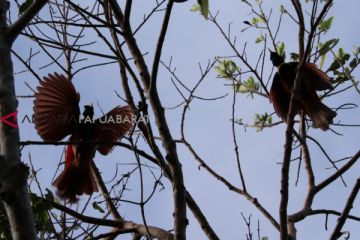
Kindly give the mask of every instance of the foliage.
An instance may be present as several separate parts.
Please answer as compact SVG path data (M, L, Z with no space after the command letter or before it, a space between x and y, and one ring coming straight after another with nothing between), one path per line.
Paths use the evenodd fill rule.
M238 88L237 91L237 92L242 93L249 93L248 97L249 96L253 97L254 92L258 92L260 88L259 85L259 83L255 81L255 80L251 75L247 80L240 83Z
M49 210L51 210L52 206L47 202L43 201L40 197L33 193L30 193L30 197L32 204L36 225L36 229L41 238L44 238L45 234L46 234L52 231L51 227L50 214ZM45 198L50 201L54 201L54 197L52 193L49 189L46 189L46 191Z
M203 15L205 19L208 19L209 11L209 0L198 0L198 5L193 5L191 9L191 11L195 12L199 12Z
M203 23L214 27L227 45L225 49L219 48L219 54L205 65L199 64L200 76L197 83L191 71L191 81L183 80L179 73L180 67L172 65L172 56L166 65L162 52L167 40L166 34L178 31L167 31L168 26L176 28L176 21L171 21L170 15L174 12L165 1L153 1L148 9L132 7L131 1L117 5L119 1L94 1L93 7L82 1L75 5L72 1L55 2L48 6L49 13L37 18L23 33L27 41L31 41L29 56L14 52L26 69L20 73L32 74L36 78L40 71L54 68L65 73L71 80L80 78L78 72L87 71L97 74L104 74L96 68L120 72L120 88L124 92L118 94L121 103L128 104L140 115L151 116L150 121L135 126L134 131L123 141L115 144L121 151L121 159L113 158L105 164L114 164L114 176L108 181L104 181L102 174L93 167L100 191L78 205L67 205L57 200L48 188L45 192L44 199L33 193L30 194L38 236L43 239L61 234L87 239L104 237L98 234L102 226L110 228L109 237L132 233L136 237L160 239L156 233L168 235L186 233L187 224L195 224L190 221L182 221L193 214L199 225L198 229L208 236L217 236L203 211L192 198L186 186L188 174L181 166L183 160L193 159L201 170L224 186L227 191L231 191L252 206L251 210L263 214L261 221L269 221L276 232L282 223L282 230L286 224L279 222L278 217L263 201L268 199L247 186L249 173L244 165L255 160L246 158L242 151L254 153L254 149L245 149L249 146L238 145L238 140L247 136L238 134L244 125L245 130L251 128L256 137L273 131L286 138L281 164L281 191L285 182L293 195L291 181L296 177L305 181L317 177L319 164L313 164L316 171L312 172L313 151L319 145L321 158L327 159L335 173L342 167L343 160L332 160L316 138L319 133L312 130L308 120L296 116L292 125L277 117L269 101L269 92L273 75L277 69L270 64L268 48L293 61L300 61L298 49L299 35L292 38L295 45L284 39L285 24L298 28L301 23L297 14L302 12L305 19L303 47L311 46L306 60L319 65L330 76L334 89L321 92L318 96L326 100L350 89L360 93L354 71L359 65L360 48L356 47L352 53L342 45L342 38L330 38L327 34L333 31L333 23L339 19L328 15L328 8L318 26L313 25L327 1L311 1L301 2L302 9L296 9L295 0L279 7L266 1L238 1L245 10L247 20L239 23L247 26L243 31L239 25L232 29L232 23L237 24L238 18L224 24L224 15L209 7L209 0L199 0L191 9ZM220 99L225 99L221 109L232 107L232 115L226 116L231 122L231 136L234 152L222 158L235 158L217 162L231 166L230 160L234 160L241 181L232 185L232 175L226 176L212 169L206 154L208 146L198 150L187 135L186 127L188 113L203 117L203 112L190 111L194 101L205 102L213 112L211 103ZM147 225L156 215L145 214L150 201L168 185L169 196L173 196L172 223L164 224L169 230ZM228 92L220 97L200 96L199 86L215 72L226 86L231 86L232 99ZM285 214L285 223L294 225L313 215L313 206L310 200L303 209ZM4 209L0 205L0 239L10 239L10 231ZM172 92L165 88L167 82L159 80L169 79L181 100L175 107L167 107L171 102L164 93ZM337 112L340 120L334 124L334 134L341 124L341 112L352 104L338 102L332 106ZM122 218L122 210L128 205L138 210L139 216L128 215ZM168 113L175 108L182 108L179 117L180 121L175 123ZM315 189L310 183L302 185L309 188L308 198L314 197L323 189ZM40 67L35 60L38 54L45 55L49 62ZM19 7L20 17L34 1L26 0ZM225 141L212 135L221 150L228 151ZM156 29L155 41L143 37L149 34L148 29ZM289 168L294 162L298 164L298 177ZM123 228L115 229L112 222L121 220ZM342 177L328 172L330 178L329 182ZM279 132L278 124L289 127L288 131ZM253 237L249 221L245 221L249 232L246 236ZM250 123L246 123L240 114L249 114ZM258 239L269 240L268 234L262 238L258 227ZM41 189L45 184L36 180L37 188ZM166 78L157 76L159 72L170 75ZM226 122L217 123L216 127L227 126ZM33 46L40 49L36 54L31 51ZM278 197L287 200L283 190ZM101 217L87 217L88 212ZM259 167L263 168L261 160L257 159ZM311 37L310 27L315 32ZM158 26L158 19L164 19ZM38 145L52 145L42 142ZM186 2L186 0L178 0L174 2ZM172 4L175 9L180 4ZM261 104L262 109L254 107ZM123 155L127 150L131 154ZM287 210L287 207L275 210ZM220 91L230 91L225 88Z
M254 124L255 127L257 132L258 132L264 129L263 128L272 124L272 117L268 113L260 114L256 113L255 115Z
M224 59L226 60L218 60L218 65L214 67L214 69L218 74L220 78L229 79L227 80L235 79L238 74L240 70L240 69L236 64L236 63L229 59Z

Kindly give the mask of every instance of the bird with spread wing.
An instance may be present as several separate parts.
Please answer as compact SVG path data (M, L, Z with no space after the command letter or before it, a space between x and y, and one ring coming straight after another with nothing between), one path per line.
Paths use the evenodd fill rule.
M92 106L86 105L81 117L79 105L80 97L71 81L61 74L54 73L44 77L37 89L34 102L34 122L36 130L42 139L47 142L54 142L59 141L70 135L66 149L65 160L65 167L62 173L57 177L53 183L57 190L59 196L69 202L76 202L79 195L86 194L91 194L98 190L90 166L97 150L103 155L107 155L112 151L114 144L133 128L133 120L134 112L130 106L117 106L99 119L93 120L94 110Z

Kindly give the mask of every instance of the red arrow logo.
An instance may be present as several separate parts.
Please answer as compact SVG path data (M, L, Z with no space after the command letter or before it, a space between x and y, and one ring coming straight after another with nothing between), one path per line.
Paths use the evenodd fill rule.
M12 127L17 128L18 128L17 121L17 115L18 111L14 111L16 112L13 112L7 115L0 118L0 122L1 121L6 124ZM12 121L7 120L8 118L12 118Z

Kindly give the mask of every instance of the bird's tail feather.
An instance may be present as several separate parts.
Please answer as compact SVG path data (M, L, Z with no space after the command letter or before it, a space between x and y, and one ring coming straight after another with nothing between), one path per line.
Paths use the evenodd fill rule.
M94 192L98 191L96 183L94 179L93 173L91 171L89 164L83 165L79 165L71 164L66 167L64 171L56 178L53 184L57 189L57 195L61 198L71 203L77 202L77 195L87 194L89 195Z
M325 131L329 129L329 125L333 122L333 118L337 115L336 112L335 112L321 102L319 100L318 104L312 105L312 107L308 108L308 114L311 119L313 122L313 127L315 128L319 128Z

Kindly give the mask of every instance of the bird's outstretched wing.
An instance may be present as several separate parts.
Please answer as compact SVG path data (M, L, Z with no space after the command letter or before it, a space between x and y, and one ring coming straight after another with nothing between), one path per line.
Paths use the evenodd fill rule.
M321 91L319 90L333 89L333 87L330 81L330 77L324 72L315 65L316 64L310 63L306 63L305 66L305 70L306 78L304 78L308 80L308 82L306 82L306 85L311 86L316 90Z
M114 145L113 143L117 142L120 138L124 136L129 130L131 130L134 124L136 115L129 105L123 107L117 106L100 118L95 121L96 127L95 126L96 131L95 136L96 139L99 144L97 150L103 155L107 155L113 149Z
M274 76L272 85L270 91L269 97L274 107L274 109L277 114L281 119L285 121L288 113L290 100L291 95L289 93L280 82L280 78L278 73L277 72Z
M35 93L34 108L33 106L34 114L34 122L37 132L44 141L59 141L71 133L72 129L77 122L80 114L79 106L78 105L80 98L79 94L76 91L72 83L61 74L53 73L55 74L50 74L42 80L37 88L37 92Z

